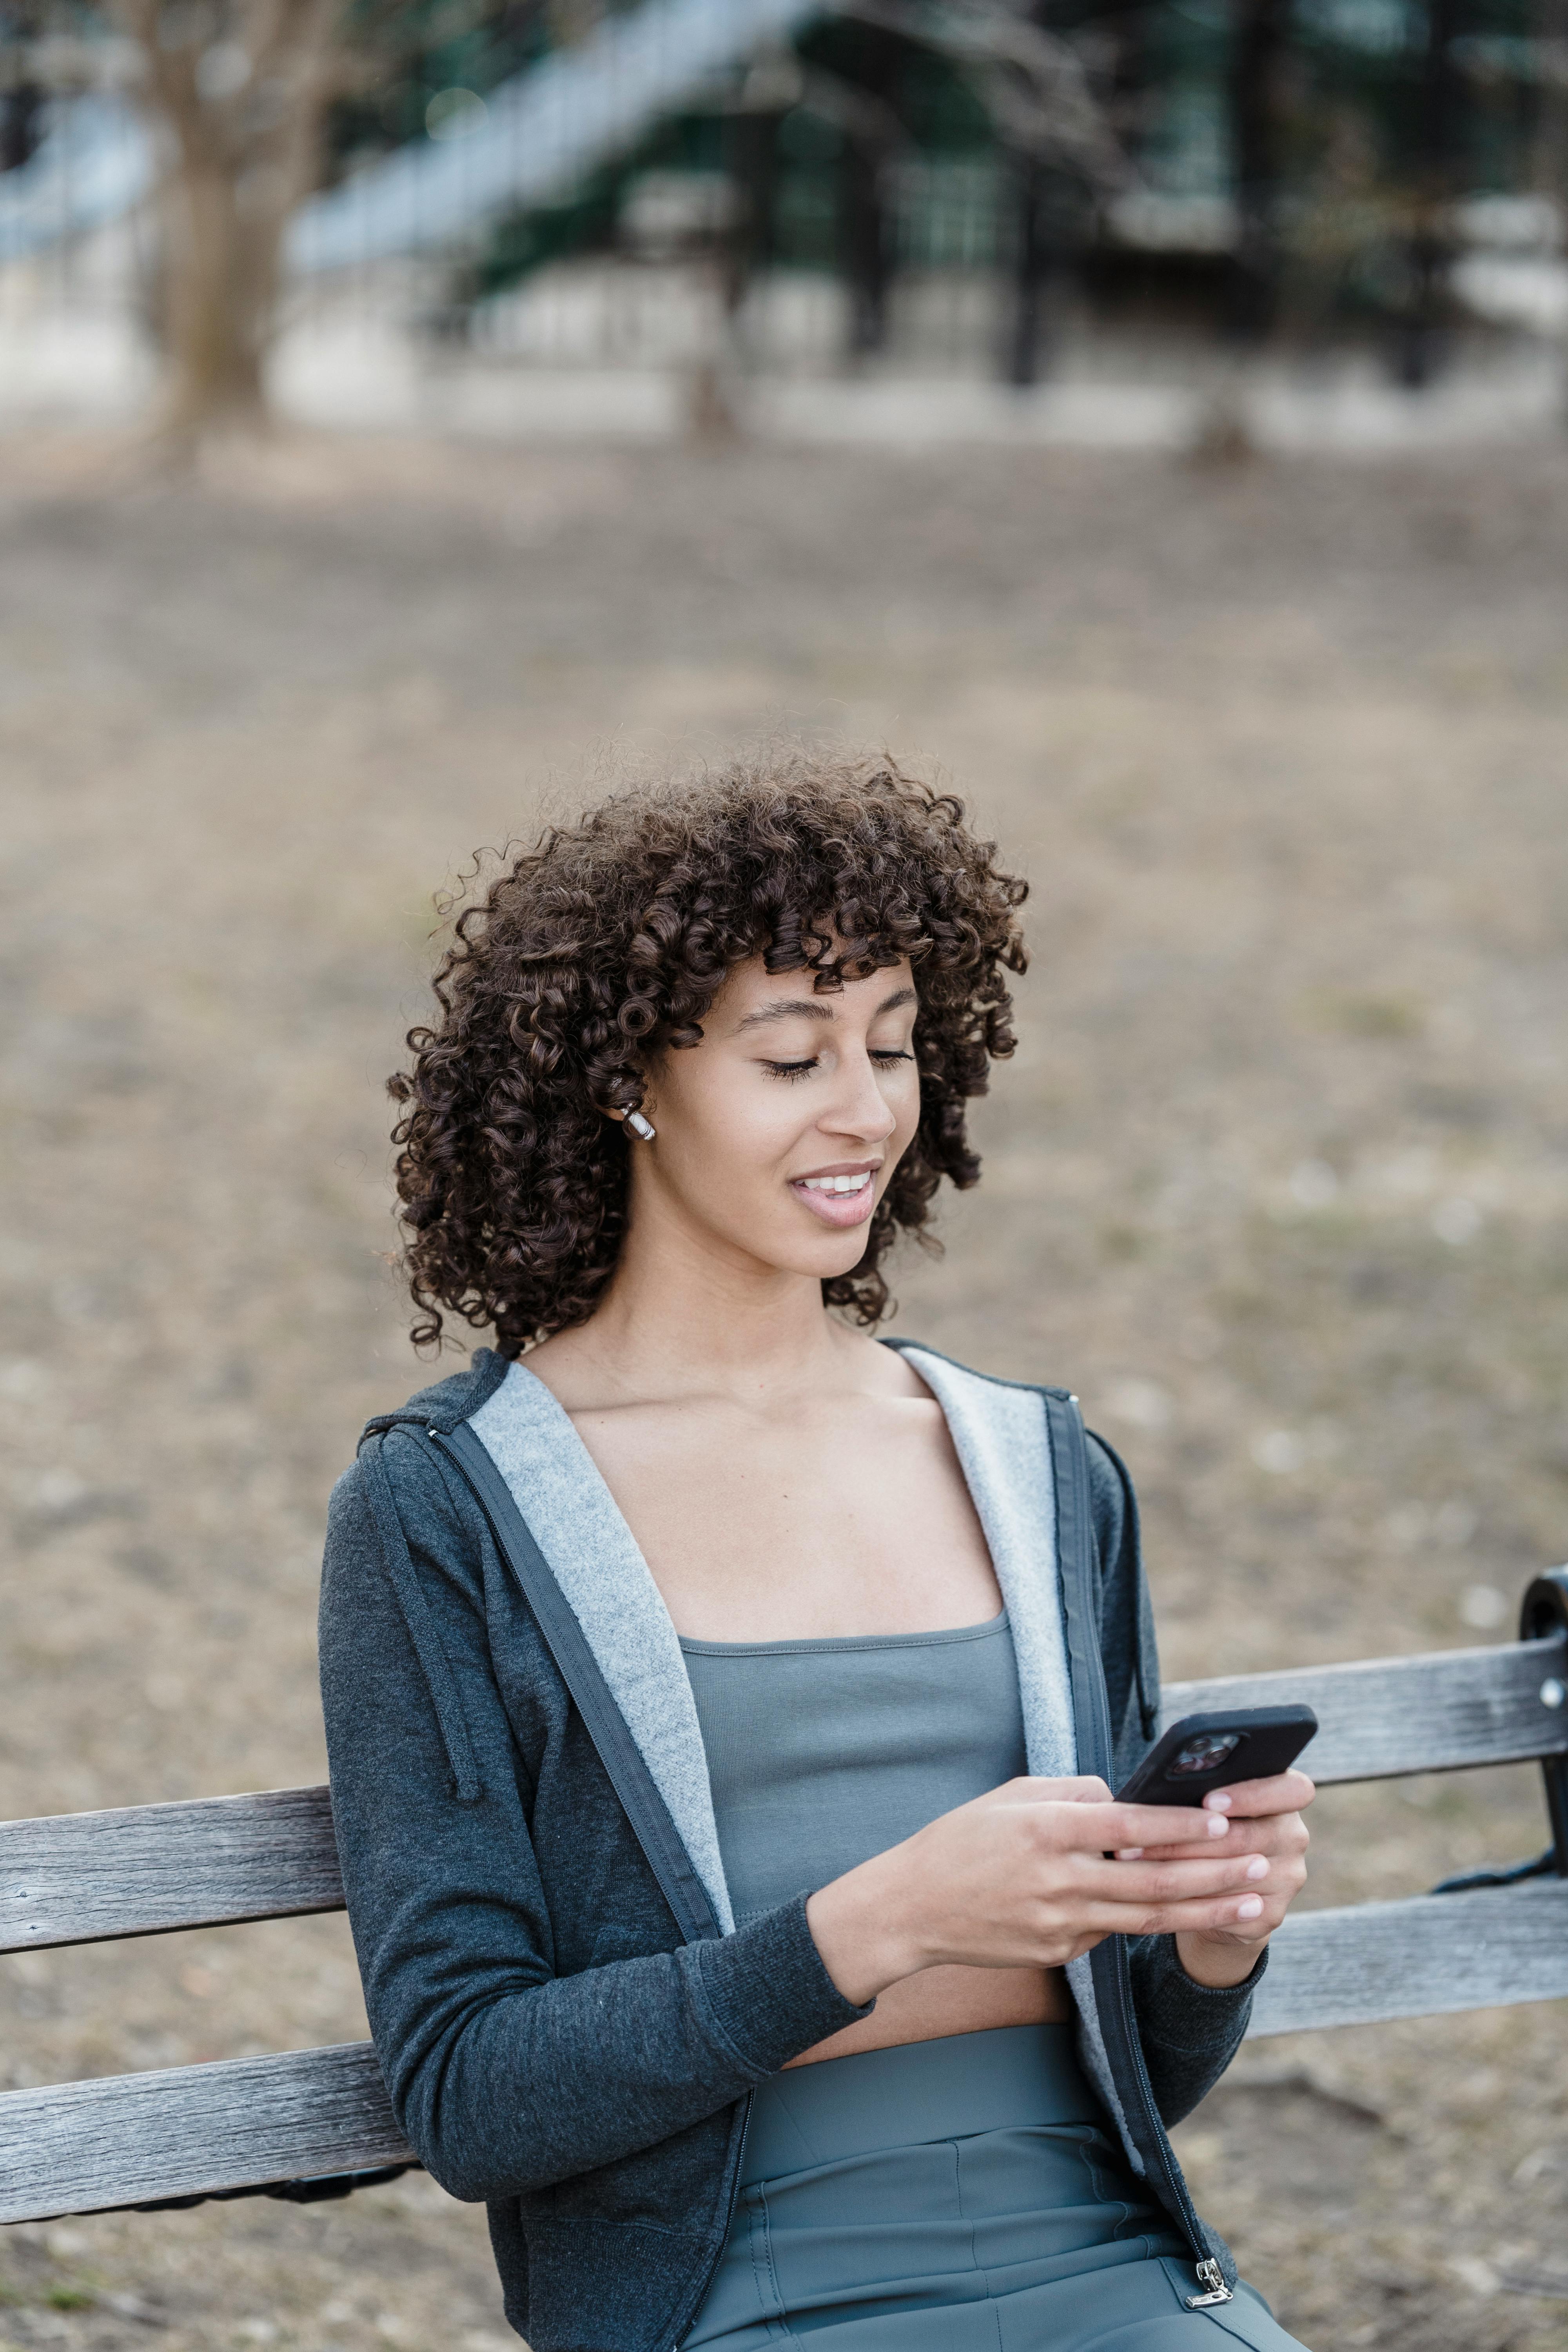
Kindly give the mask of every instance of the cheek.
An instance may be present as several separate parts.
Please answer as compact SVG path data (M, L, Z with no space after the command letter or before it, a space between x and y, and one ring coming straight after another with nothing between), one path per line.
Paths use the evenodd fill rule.
M921 1107L919 1074L911 1070L904 1079L897 1094L890 1097L890 1106L898 1121L897 1144L900 1156L913 1139L919 1126Z
M692 1074L699 1082L680 1087L670 1101L666 1130L689 1172L698 1182L734 1185L775 1181L779 1163L788 1154L807 1118L797 1095L787 1083L725 1082L724 1074Z

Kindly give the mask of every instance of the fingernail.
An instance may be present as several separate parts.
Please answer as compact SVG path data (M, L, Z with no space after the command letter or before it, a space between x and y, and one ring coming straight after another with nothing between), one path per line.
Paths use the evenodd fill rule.
M1208 1830L1211 1836L1219 1836L1227 1834L1230 1822L1223 1815L1210 1813L1208 1821Z
M1262 1912L1263 1906L1262 1898L1254 1895L1244 1898L1237 1906L1236 1916L1239 1919L1248 1920L1257 1918Z
M1225 1811L1232 1808L1233 1799L1229 1793L1223 1791L1215 1791L1206 1796L1204 1801L1205 1807L1209 1810Z
M1259 1880L1268 1876L1269 1869L1269 1864L1266 1857L1257 1856L1247 1865L1246 1875L1250 1880Z

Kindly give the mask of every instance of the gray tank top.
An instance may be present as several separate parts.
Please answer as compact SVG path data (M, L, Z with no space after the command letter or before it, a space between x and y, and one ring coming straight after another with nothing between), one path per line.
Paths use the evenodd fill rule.
M706 1750L721 1858L737 1926L827 1882L908 1837L926 1823L1026 1770L1024 1727L1011 1632L1005 1612L981 1625L920 1634L754 1643L680 1642Z

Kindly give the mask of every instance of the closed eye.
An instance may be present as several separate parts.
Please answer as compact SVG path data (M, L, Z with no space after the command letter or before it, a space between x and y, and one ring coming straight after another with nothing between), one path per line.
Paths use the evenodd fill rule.
M794 1080L805 1077L819 1066L820 1057L813 1056L795 1062L763 1061L763 1067L773 1076L785 1080ZM903 1049L870 1049L869 1059L878 1066L887 1066L914 1059L912 1054Z

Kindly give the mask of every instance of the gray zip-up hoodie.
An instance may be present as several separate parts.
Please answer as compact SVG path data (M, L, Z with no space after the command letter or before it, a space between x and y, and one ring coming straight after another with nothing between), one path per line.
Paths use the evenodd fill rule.
M456 2197L486 2200L509 2320L538 2352L673 2352L700 2308L729 2227L751 2088L860 2014L827 1977L805 1919L805 1895L733 1929L695 1710L675 1633L639 1551L567 1417L532 1374L481 1349L470 1368L374 1421L331 1502L321 1601L321 1673L338 1844L372 2030L399 2125L433 2175ZM1131 1489L1114 1454L1085 1434L1064 1392L985 1380L919 1349L912 1360L943 1406L1010 1612L1032 1772L1125 1775L1155 1736L1158 1677ZM1129 2155L1193 2245L1195 2292L1222 2296L1236 2276L1227 2251L1196 2217L1164 2132L1222 2074L1245 2032L1253 1984L1215 1992L1187 1979L1168 1938L1109 1939L1070 1969L1083 2055Z

